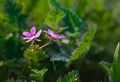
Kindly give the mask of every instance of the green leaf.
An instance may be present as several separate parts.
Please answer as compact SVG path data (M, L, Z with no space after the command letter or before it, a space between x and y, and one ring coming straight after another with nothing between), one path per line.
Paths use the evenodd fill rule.
M36 70L38 69L33 69L30 71L34 72L29 75L34 78L38 81L43 82L43 78L45 74L48 70L49 69Z
M31 46L25 50L24 55L25 59L29 59L30 58L34 59L35 56L35 58L38 57L39 59L40 60L44 60L47 56L43 50L39 49L38 50L39 46L37 45L33 46L35 45ZM37 60L36 59L36 61L37 61Z
M50 5L54 7L63 11L66 15L64 20L63 23L66 23L64 24L70 27L69 30L72 32L80 32L86 30L86 26L84 24L83 20L77 16L75 12L71 11L71 10L64 7L59 1L53 0L48 0L50 1Z
M92 24L91 23L90 28L87 33L83 36L82 41L81 40L78 46L74 51L72 54L71 58L70 56L70 61L76 60L76 59L80 58L83 54L84 53L88 50L91 45L91 43L94 37L96 30L96 25Z
M43 50L39 49L38 50L39 46L38 45L35 45L31 46L25 50L24 54L24 58L25 58L28 63L29 61L29 67L31 68L35 67L39 67L40 66L40 62L46 59L47 57L47 56Z
M57 26L59 22L65 15L66 14L62 11L54 7L53 6L45 19L45 24L46 24L50 27L55 27L53 28L57 27Z
M78 73L77 71L74 71L70 72L62 78L60 76L56 82L79 82L78 79L79 74Z
M85 28L84 23L82 19L78 17L75 13L68 9L65 9L66 14L67 12L66 21L69 25L70 29L72 29L73 32L80 32L86 29L86 26Z
M119 54L120 44L119 42L115 50L113 64L113 78L115 81L116 82L120 82L120 55Z

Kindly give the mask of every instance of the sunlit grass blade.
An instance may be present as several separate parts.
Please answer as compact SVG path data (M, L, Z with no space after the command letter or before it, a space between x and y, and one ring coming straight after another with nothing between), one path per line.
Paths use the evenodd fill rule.
M113 80L116 82L120 82L120 57L119 53L120 43L118 43L117 47L116 47L114 55L113 66L112 65L113 69Z

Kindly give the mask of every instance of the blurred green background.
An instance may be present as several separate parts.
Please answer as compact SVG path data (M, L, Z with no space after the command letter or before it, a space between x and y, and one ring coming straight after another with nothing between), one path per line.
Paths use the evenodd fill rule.
M102 62L112 63L113 59L113 55L117 42L120 41L120 0L56 0L58 3L76 13L78 17L83 19L83 20L87 22L89 21L93 22L97 24L97 31L91 47L89 51L85 57L82 61L77 60L73 66L71 64L71 68L78 69L80 69L80 77L82 82L97 82L95 81L91 81L91 79L95 79L95 78L99 80L99 79L103 78L103 76L105 72L102 68L98 66L94 67L97 63ZM17 56L20 57L24 49L20 49L20 46L24 45L21 43L15 43L21 41L22 32L32 26L37 26L37 28L39 28L41 23L45 20L44 19L49 11L50 10L49 5L49 1L47 0L0 0L0 60L6 59L3 54L6 54L8 58L12 58L9 54L14 54L12 57L16 57L15 53L16 54L18 54ZM11 46L14 48L13 51L10 50ZM10 39L8 38L12 36L15 35L14 37L10 38ZM12 53L7 53L7 52L11 52ZM10 40L9 42L8 39ZM9 47L8 45L9 43ZM87 76L87 80L86 78Z

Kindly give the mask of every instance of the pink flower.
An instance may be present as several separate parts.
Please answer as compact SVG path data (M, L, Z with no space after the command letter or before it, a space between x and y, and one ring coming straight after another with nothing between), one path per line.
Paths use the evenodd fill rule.
M62 34L57 34L52 31L53 30L48 29L48 30L43 32L48 33L46 34L50 35L51 38L55 40L56 39L63 38L67 38Z
M30 29L30 32L23 32L24 39L23 37L23 39L28 41L25 42L31 42L29 41L37 40L37 38L41 35L42 31L43 30L39 30L36 34L36 29L37 28L33 27Z

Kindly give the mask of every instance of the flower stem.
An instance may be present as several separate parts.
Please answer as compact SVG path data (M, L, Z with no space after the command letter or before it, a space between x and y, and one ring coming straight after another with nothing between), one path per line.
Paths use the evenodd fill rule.
M52 39L50 39L50 41L43 45L38 48L39 49L41 49L49 45L52 41Z

